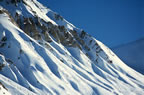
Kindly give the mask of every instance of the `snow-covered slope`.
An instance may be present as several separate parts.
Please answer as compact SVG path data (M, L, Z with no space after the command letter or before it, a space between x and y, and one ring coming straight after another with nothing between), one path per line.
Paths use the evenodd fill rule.
M1 81L0 83L0 95L11 95L8 90ZM1 78L0 79L2 82ZM0 74L0 76L1 76L1 75Z
M77 28L73 25L68 22L62 17L56 13L45 7L41 4L35 0L1 0L0 3L1 7L0 8L0 54L1 61L0 68L1 66L0 75L0 80L12 95L18 94L23 95L31 95L35 94L40 95L100 95L144 95L144 76L130 68L121 61L112 51L99 41L94 38L82 30Z
M113 50L126 64L137 71L143 74L144 74L144 38L130 43L128 44L122 45L118 47L113 48Z
M4 85L0 83L0 95L11 95L7 90Z

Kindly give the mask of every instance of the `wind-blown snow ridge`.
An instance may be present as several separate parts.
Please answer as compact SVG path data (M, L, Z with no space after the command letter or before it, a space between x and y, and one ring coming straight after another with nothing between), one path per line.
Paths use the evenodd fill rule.
M121 61L112 51L99 41L98 41L82 30L77 28L73 25L68 22L61 16L48 9L41 4L35 0L2 0L0 3L1 7L0 12L0 57L1 61L0 68L1 66L0 75L0 80L12 95L18 94L33 95L35 94L40 95L103 95L107 94L110 95L144 95L144 76L130 68Z

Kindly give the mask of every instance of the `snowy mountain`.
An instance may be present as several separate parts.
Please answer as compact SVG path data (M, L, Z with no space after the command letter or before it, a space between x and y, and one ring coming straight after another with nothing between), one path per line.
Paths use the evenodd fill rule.
M137 71L143 74L144 74L144 38L143 38L141 39L140 39L136 41L126 44L113 48L113 50L126 64Z
M6 91L12 95L76 95L138 95L144 95L144 76L132 69L126 65L107 47L99 41L94 38L83 30L76 27L67 21L60 15L45 7L42 4L35 0L0 0L0 81L7 90Z

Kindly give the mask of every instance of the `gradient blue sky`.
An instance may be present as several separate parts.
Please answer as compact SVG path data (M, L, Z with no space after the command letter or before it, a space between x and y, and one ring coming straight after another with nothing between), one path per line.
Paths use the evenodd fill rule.
M144 0L39 0L37 1L43 2L53 10L61 15L67 20L76 26L83 29L91 35L94 36L94 37L110 47L115 47L115 46L130 42L138 39L142 37L144 37Z

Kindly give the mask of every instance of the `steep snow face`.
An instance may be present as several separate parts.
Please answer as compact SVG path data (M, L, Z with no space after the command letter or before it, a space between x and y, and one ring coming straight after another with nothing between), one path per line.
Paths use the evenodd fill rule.
M0 91L0 95L36 95L36 94L30 91L24 87L20 85L17 83L16 83L10 79L0 74L0 80L2 84L3 85L0 85L1 90Z
M11 3L11 0L5 0L8 2L2 0L0 3L1 4L0 15L0 50L2 62L4 62L1 70L0 71L0 80L6 87L11 94L15 95L15 93L28 95L32 95L36 94L41 95L79 95L106 95L104 94L113 95L121 95L125 94L134 95L144 95L144 76L130 68L121 61L112 51L99 41L98 41L82 30L77 28L68 22L59 15L44 7L39 3L35 0L12 0L15 3ZM37 15L32 14L36 13ZM29 14L27 15L23 14Z
M144 39L139 39L141 40L138 40L134 42L120 46L113 49L113 50L126 64L137 71L143 74L144 74L144 68L143 70L144 64Z

